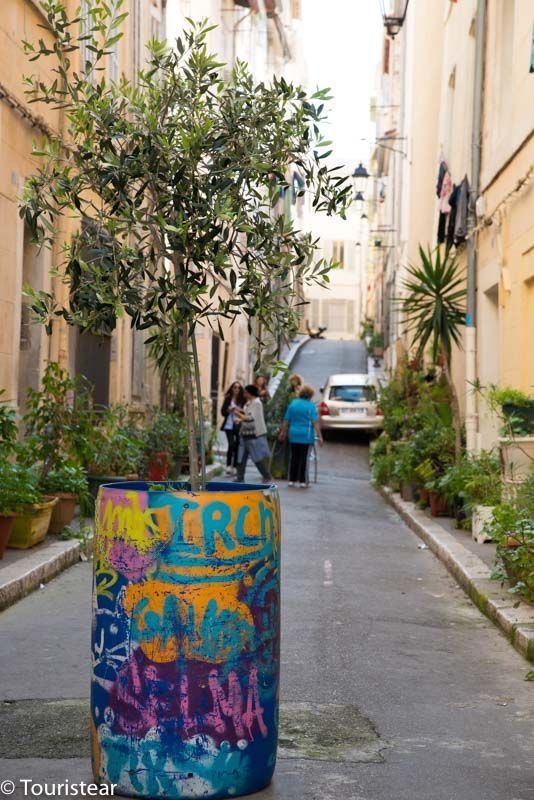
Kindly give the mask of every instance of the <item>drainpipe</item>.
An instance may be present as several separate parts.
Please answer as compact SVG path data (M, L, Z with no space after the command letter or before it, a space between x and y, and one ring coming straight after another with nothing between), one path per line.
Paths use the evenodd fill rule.
M471 234L468 240L466 337L466 446L468 452L473 453L478 449L478 429L477 400L474 387L477 376L476 314L477 298L476 294L477 266L477 234L472 233L476 223L475 203L479 195L482 140L482 122L486 23L487 0L478 0L476 16L474 94L472 152L472 180L469 211Z

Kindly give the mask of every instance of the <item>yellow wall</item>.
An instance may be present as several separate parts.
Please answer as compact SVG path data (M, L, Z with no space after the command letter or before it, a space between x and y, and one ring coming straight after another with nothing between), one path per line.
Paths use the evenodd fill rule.
M62 230L58 230L56 250L38 252L29 243L28 234L24 235L24 222L19 218L18 207L26 179L36 170L37 162L31 156L32 147L42 139L47 130L62 131L61 113L43 105L28 105L24 96L23 74L38 73L45 81L51 77L52 59L43 59L30 64L23 52L22 39L36 42L40 37L51 44L51 35L37 26L46 22L36 0L3 0L0 18L0 227L0 280L2 287L0 299L0 317L3 323L0 334L0 389L5 389L5 398L14 405L18 402L19 388L37 384L48 359L57 360L73 369L73 359L68 347L72 339L62 322L56 321L51 338L38 326L31 326L30 334L33 344L31 354L20 350L22 291L24 267L31 266L31 282L36 289L50 289L49 267L60 262L60 245L72 232L75 224L64 219ZM133 27L139 25L138 41L145 42L155 33L161 14L161 0L138 0L138 16L134 19L135 0L127 0L123 7L130 15L125 27L125 36L118 46L118 74L131 75L134 61ZM127 320L121 321L113 339L109 399L113 402L132 400L132 334ZM155 403L159 388L147 364L143 400ZM79 4L77 0L68 0L68 9L72 14ZM54 283L55 290L64 295L65 289L57 279Z
M485 217L491 224L482 227L478 239L478 374L482 385L496 383L534 394L534 77L529 71L533 21L531 3L526 0L488 0L488 12L481 184ZM496 442L498 423L481 400L479 407L480 446L487 448ZM530 172L531 178L517 188Z

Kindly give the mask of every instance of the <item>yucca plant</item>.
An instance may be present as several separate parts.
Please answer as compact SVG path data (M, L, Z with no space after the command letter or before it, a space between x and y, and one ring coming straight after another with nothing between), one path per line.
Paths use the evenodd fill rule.
M420 263L408 267L408 277L402 285L408 294L398 300L404 315L407 331L411 333L416 347L417 356L422 356L429 350L433 363L441 366L450 391L455 435L455 445L456 457L460 457L462 444L460 411L458 397L451 375L450 365L453 345L461 346L461 330L465 323L465 307L466 289L464 276L458 273L456 256L448 248L443 252L439 247L432 251L429 247L427 251L419 246Z

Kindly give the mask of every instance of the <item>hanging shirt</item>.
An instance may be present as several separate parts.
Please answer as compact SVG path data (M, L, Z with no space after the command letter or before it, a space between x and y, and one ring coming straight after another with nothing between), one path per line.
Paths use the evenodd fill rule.
M318 419L318 413L315 404L308 399L302 398L297 398L290 403L286 410L284 418L289 424L289 442L293 444L313 444L315 440L314 422Z

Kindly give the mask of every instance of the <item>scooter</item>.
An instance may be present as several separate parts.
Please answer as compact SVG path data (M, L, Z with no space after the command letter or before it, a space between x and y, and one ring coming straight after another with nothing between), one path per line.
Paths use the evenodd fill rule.
M327 327L318 326L317 328L311 328L307 324L307 333L311 339L324 339L323 333L327 330Z

